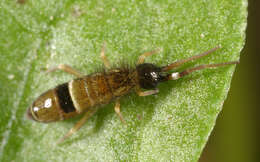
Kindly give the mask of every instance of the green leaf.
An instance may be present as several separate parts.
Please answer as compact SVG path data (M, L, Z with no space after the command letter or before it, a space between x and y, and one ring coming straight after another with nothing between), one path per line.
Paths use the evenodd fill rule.
M152 96L140 97L133 93L121 99L121 110L124 117L127 122L127 126L122 124L113 109L114 103L103 106L77 133L60 145L56 145L57 141L75 124L80 117L64 121L46 124L39 123L29 120L25 116L26 110L36 97L45 91L59 84L73 79L73 77L62 72L56 72L47 75L41 68L51 67L63 63L68 64L86 74L92 73L101 67L100 51L103 41L107 41L106 54L109 60L113 65L117 66L123 63L134 65L137 59L143 52L161 48L163 52L149 57L146 61L162 66L183 58L189 57L205 51L218 45L223 47L209 56L185 65L182 69L200 64L215 63L239 60L239 54L244 45L247 10L247 0L205 0L133 1L114 0L86 1L21 0L15 1L1 0L0 5L0 99L0 161L151 161L197 161L205 145L226 97L235 65L199 71L177 81L172 81L159 85L160 93Z

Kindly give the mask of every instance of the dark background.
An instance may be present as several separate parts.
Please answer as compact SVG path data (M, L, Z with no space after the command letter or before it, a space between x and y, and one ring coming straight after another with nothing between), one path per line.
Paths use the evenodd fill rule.
M249 0L248 12L248 24L246 32L246 44L241 54L240 63L237 67L233 78L230 91L227 99L225 102L223 109L218 118L214 129L201 157L199 162L255 162L260 161L259 139L258 138L260 134L259 124L260 120L260 99L259 95L260 89L260 56L258 53L260 50L260 0Z

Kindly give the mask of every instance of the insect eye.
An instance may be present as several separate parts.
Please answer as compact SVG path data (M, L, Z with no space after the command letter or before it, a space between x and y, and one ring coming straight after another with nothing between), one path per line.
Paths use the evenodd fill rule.
M159 76L158 72L154 72L154 71L150 73L151 76L154 81L158 81L159 77Z

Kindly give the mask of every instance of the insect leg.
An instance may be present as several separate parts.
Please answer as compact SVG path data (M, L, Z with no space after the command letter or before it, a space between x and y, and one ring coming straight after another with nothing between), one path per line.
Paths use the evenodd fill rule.
M216 46L218 47L213 48L198 55L193 56L185 59L179 60L164 67L163 67L162 71L168 71L180 66L181 65L187 62L198 59L202 57L210 54L220 48L220 46Z
M152 55L153 54L154 54L160 51L160 49L158 49L156 50L144 53L141 55L140 55L138 59L137 64L141 64L144 63L145 58Z
M145 91L141 91L139 87L138 89L137 87L136 92L139 96L146 96L155 94L159 92L159 89Z
M104 43L102 47L100 56L103 61L104 64L107 69L109 69L111 67L109 62L106 56L105 55L105 51L106 43Z
M127 124L126 123L120 111L120 103L118 98L116 101L116 103L114 109L117 114L118 115L120 119L123 124Z
M78 71L74 69L70 66L65 64L59 64L58 66L51 68L46 71L46 72L50 73L48 72L53 72L57 70L60 70L68 73L73 75L77 77L81 77L84 75L82 74Z
M88 119L96 112L96 109L92 109L94 110L87 111L81 119L75 124L73 128L72 127L66 135L65 133L65 136L60 139L57 143L57 144L61 143L66 139L79 130L83 125L86 121Z

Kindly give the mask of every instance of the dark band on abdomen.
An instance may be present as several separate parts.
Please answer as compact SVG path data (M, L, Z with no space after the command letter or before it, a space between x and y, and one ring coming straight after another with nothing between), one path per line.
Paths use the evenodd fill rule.
M66 113L73 112L77 111L76 110L72 101L69 91L68 87L68 83L63 83L65 84L62 84L56 87L56 93L58 97L58 101L60 105L60 108Z

